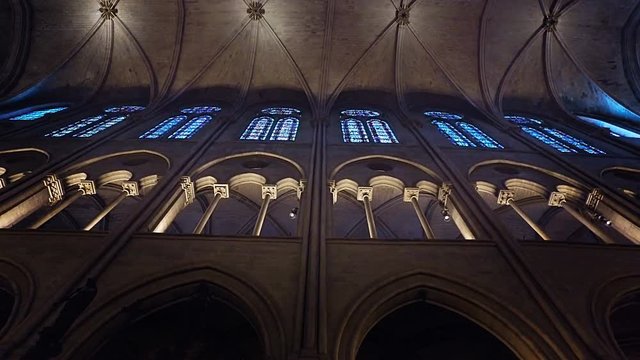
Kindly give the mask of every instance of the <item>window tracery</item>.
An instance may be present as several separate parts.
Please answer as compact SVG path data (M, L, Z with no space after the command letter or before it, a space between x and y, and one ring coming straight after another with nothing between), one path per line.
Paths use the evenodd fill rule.
M370 142L382 144L395 144L399 143L398 139L389 124L385 121L379 118L382 114L376 111L365 109L350 109L340 112L341 116L346 118L341 119L341 127L344 143L368 143Z
M276 122L275 128L270 138L271 141L295 141L299 124L299 119L288 117L290 118L281 119Z
M264 114L269 115L282 115L286 116L299 115L301 114L301 111L297 109L293 108L283 107L270 107L272 108L267 108L260 111Z
M343 136L343 141L346 143L365 143L369 142L369 138L361 121L351 118L350 119L342 120L341 124Z
M165 120L139 137L142 139L155 139L160 138L186 120L188 117L183 115L171 117Z
M454 145L461 147L480 147L490 149L504 149L504 146L475 126L467 122L461 121L456 121L464 119L462 115L440 111L428 111L423 114L432 120L432 124L436 126L441 133Z
M397 144L398 140L388 124L388 123L379 119L373 119L367 121L367 125L370 132L372 136L373 142L378 143L393 144Z
M51 114L54 114L68 109L68 107L55 107L51 108L33 111L17 116L11 118L8 120L17 121L31 121L39 119Z
M120 123L128 118L131 113L138 112L144 110L145 108L141 106L132 106L126 105L106 108L101 115L85 118L63 127L57 130L52 131L46 134L45 137L61 137L70 136L80 138L88 138L98 134Z
M180 128L169 136L169 139L173 139L184 140L192 138L196 133L206 125L212 121L212 116L208 115L204 115L193 118L186 123Z
M241 140L257 140L261 141L266 140L271 129L273 125L274 119L270 117L263 116L254 119L249 125L241 137Z
M288 107L271 107L260 110L260 114L252 120L241 136L239 140L256 141L285 141L292 142L296 140L297 134L299 128L301 111L297 109Z
M180 109L180 114L166 119L140 136L139 139L156 139L164 137L168 134L171 133L168 137L170 139L184 140L189 139L196 135L201 129L213 120L213 115L223 109L216 106L196 106L187 108ZM174 129L182 124L175 132Z

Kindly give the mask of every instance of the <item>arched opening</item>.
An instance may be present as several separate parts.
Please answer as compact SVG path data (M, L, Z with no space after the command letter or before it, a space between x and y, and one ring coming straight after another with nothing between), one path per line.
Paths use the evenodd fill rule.
M414 302L390 313L375 325L369 332L361 344L356 360L365 360L402 359L407 360L438 359L480 359L503 360L518 359L508 347L490 333L475 323L456 313L435 305L424 302Z
M128 316L130 320L110 338L105 341L91 358L96 360L119 359L176 359L205 360L241 359L252 360L265 359L264 346L251 322L230 304L216 295L211 287L203 284L188 296L164 305L145 315L138 314L142 309L130 309Z
M615 339L619 347L628 359L640 359L640 292L635 292L620 299L612 309L610 316L610 325Z

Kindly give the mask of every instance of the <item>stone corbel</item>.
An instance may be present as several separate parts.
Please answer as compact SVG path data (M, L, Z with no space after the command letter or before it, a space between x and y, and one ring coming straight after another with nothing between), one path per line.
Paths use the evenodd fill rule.
M412 198L413 199L419 200L420 190L419 188L405 188L404 190L403 197L403 201L408 203L412 202Z
M224 199L228 199L230 194L229 191L229 185L227 184L214 184L213 187L213 192L214 196L216 195L220 195L220 198Z
M90 195L94 195L97 193L94 181L88 180L83 180L78 183L78 189L82 194L83 196Z
M277 186L275 185L263 185L262 188L262 199L264 199L269 195L270 200L274 200L277 199Z
M498 205L502 205L509 206L511 201L514 201L515 196L515 192L512 190L500 190L498 197L497 202Z
M182 190L183 190L185 197L185 206L188 205L192 204L195 200L195 187L190 177L186 176L180 178L180 185Z
M357 200L360 201L365 201L365 198L368 198L369 201L372 201L373 192L373 188L371 187L358 187L357 194Z
M43 183L49 194L48 201L49 205L52 206L59 202L63 199L64 195L64 191L63 186L61 180L59 180L55 174L50 174L52 175L47 175L43 181Z

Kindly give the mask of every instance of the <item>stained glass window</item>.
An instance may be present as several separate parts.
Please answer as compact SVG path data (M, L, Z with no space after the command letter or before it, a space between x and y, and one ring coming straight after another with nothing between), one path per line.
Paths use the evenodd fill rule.
M606 154L605 152L590 145L581 140L567 134L559 130L545 127L544 132L553 136L558 139L562 140L563 142L583 151L589 154L595 155L599 155Z
M118 106L116 107L111 107L104 110L105 113L132 113L141 111L145 109L145 107L139 106Z
M209 115L205 115L196 117L190 120L175 132L169 136L169 139L178 139L180 140L189 139L194 136L197 132L210 122L213 118Z
M361 121L355 119L349 118L351 119L342 120L341 124L343 136L343 141L346 143L362 143L369 142L369 138Z
M142 139L156 139L161 137L176 127L181 123L185 121L189 117L182 115L178 116L175 116L167 119L162 122L150 130L146 132L139 137Z
M57 113L68 109L68 107L55 107L52 108L41 110L34 111L18 116L9 119L9 120L20 121L30 121L39 119L47 115Z
M196 106L198 107L194 107L186 108L181 110L181 113L186 114L199 115L204 114L208 114L220 112L222 110L220 107L210 106Z
M271 129L273 125L274 119L270 117L263 116L254 119L245 130L240 139L243 140L255 140L262 141L266 140Z
M562 153L577 153L576 150L565 145L551 137L536 129L529 127L522 127L522 130L526 133L540 141Z
M461 132L449 123L444 121L438 120L433 120L432 122L445 137L453 144L460 147L476 147L476 144L474 143L467 137Z
M367 125L371 134L374 143L384 143L389 144L391 143L395 144L399 142L387 122L377 119L367 120Z
M113 117L103 121L79 133L73 135L73 137L84 138L88 138L93 136L125 120L128 116L119 116L117 117Z
M505 116L505 119L515 124L522 125L541 125L542 121L535 119L519 116Z
M272 108L267 108L262 110L263 115L264 114L271 115L284 115L286 116L297 115L301 114L301 111L297 109L293 108L281 107L274 107Z
M430 118L438 119L443 120L451 120L449 121L461 120L463 117L460 115L446 112L438 111L429 111L424 113L424 115Z
M270 138L271 141L295 141L299 125L299 119L288 117L290 118L281 119L277 121L273 132Z
M341 112L342 115L349 117L377 117L381 115L379 112L374 111L370 110L354 109L349 109L351 110L346 110Z
M474 139L476 143L480 144L483 147L491 149L503 149L504 147L495 140L473 125L465 122L457 122L456 126L460 128Z
M105 118L104 114L97 116L83 119L59 129L49 133L44 136L48 137L63 137L93 124Z
M602 128L606 128L610 131L613 136L620 137L625 137L629 138L640 139L640 133L615 125L605 121L585 116L578 116L579 119L591 124L598 126Z

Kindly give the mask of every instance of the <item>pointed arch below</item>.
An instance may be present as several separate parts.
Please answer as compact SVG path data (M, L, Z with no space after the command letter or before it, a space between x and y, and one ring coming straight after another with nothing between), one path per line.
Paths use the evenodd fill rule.
M580 189L585 190L588 188L576 180L575 180L567 176L554 171L533 165L510 160L488 160L476 164L471 167L468 172L468 179L471 179L471 176L478 170L485 167L495 165L506 165L515 167L520 168L532 170L554 178L572 185Z
M553 345L546 341L543 329L534 328L532 324L494 298L460 282L437 275L420 272L413 272L392 277L381 283L382 285L367 292L354 304L346 315L339 329L336 346L334 350L334 358L340 360L355 359L360 345L370 330L382 319L392 312L406 305L423 301L454 312L479 325L501 341L522 359L553 358L557 352L552 349Z
M212 296L237 310L251 324L262 341L266 359L284 359L286 351L283 322L276 310L275 302L267 296L265 291L244 280L246 276L242 276L203 264L197 264L192 267L174 270L159 276L145 279L130 287L119 292L88 311L76 322L75 326L67 336L65 343L69 345L62 354L62 358L77 359L88 358L110 335L126 324L131 315L127 310L145 311L149 314L187 297L200 286L206 286L214 291Z
M373 159L381 159L395 161L407 165L411 166L421 171L430 176L434 179L441 182L442 178L435 172L429 168L421 164L412 161L397 157L393 156L383 155L369 155L356 158L346 161L340 164L334 168L329 177L329 179L335 179L338 173L345 168L350 165L358 162Z
M191 176L197 176L206 170L214 166L226 161L230 160L244 157L261 156L269 157L277 159L287 163L297 170L301 178L305 178L305 173L303 168L296 162L286 157L277 154L265 152L257 151L255 152L248 152L225 156L206 163L195 170L191 174Z

